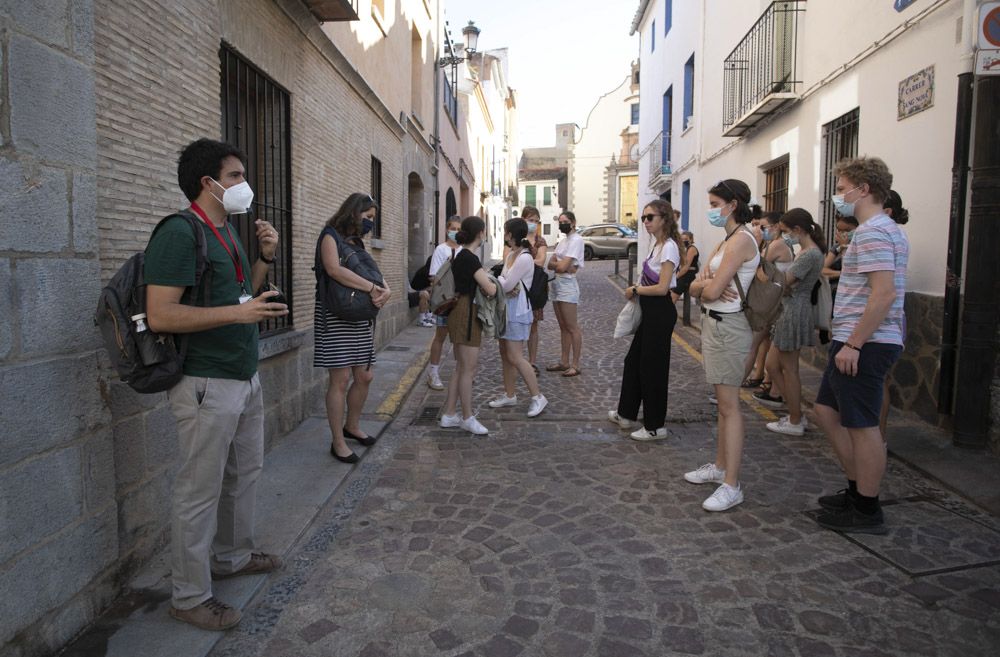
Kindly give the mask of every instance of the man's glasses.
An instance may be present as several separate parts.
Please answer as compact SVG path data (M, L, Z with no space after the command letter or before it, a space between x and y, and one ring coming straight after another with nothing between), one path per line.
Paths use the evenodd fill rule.
M656 214L648 214L640 216L643 223L652 222L655 217L661 217L664 215Z

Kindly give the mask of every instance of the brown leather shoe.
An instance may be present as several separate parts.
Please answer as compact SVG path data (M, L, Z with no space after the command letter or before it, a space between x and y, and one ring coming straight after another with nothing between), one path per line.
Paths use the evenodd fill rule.
M250 560L246 565L239 570L229 574L212 573L213 580L220 580L249 575L265 574L281 568L283 564L281 559L276 555L265 553L252 553Z
M201 629L213 631L221 631L226 630L238 624L242 617L242 612L213 597L192 608L184 610L173 607L169 610L169 615L176 619L193 625Z

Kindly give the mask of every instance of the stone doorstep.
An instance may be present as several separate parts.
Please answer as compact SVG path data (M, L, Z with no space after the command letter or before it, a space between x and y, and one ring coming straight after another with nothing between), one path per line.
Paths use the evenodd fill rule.
M337 462L328 456L329 430L321 405L314 414L285 436L266 455L258 492L257 524L259 549L281 555L288 555L322 508L339 492L354 470L353 466ZM109 610L61 654L65 657L84 657L94 654L95 645L105 657L204 657L226 633L200 630L168 617L171 592L168 544L132 580L124 593L129 599L125 613ZM398 400L391 414L396 412L413 385L400 390L406 372L420 365L415 382L419 382L433 330L410 325L377 353L378 367L363 414L362 427L371 435L380 435L391 419L375 413L391 395ZM267 581L266 576L252 576L214 582L213 594L237 608L245 610ZM363 459L368 449L350 440L351 448Z

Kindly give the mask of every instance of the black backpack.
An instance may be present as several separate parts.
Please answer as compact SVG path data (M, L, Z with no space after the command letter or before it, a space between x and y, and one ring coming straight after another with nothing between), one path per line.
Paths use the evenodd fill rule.
M339 264L365 279L378 285L384 285L384 279L373 257L361 246L351 244L340 236L334 228L326 227L321 233L317 242L314 269L317 282L317 296L323 307L335 317L345 321L369 321L375 319L380 309L374 305L369 293L344 286L328 275L323 265L321 247L324 236L328 234L336 241L339 257Z
M433 256L429 256L424 265L419 268L413 275L410 282L412 289L418 291L424 290L430 287L431 283L429 275L429 271L431 260Z
M536 264L534 270L531 285L527 292L528 297L532 310L537 310L543 308L547 303L549 298L548 291L549 278L544 269Z
M183 377L183 363L187 348L187 339L185 335L179 350L173 335L156 333L149 328L146 317L146 285L144 279L144 251L130 257L102 289L93 321L100 330L111 361L122 380L138 393L156 393L171 389ZM188 210L182 210L161 220L154 229L149 240L166 221L178 216L182 217L191 225L195 238L195 284L185 294L191 294L194 298L189 300L192 304L202 295L201 305L208 305L211 273L206 240L201 220Z

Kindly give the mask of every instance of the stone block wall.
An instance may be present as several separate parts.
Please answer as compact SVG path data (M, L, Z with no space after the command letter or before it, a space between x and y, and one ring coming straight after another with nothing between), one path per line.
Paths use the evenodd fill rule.
M0 653L19 656L54 652L116 594L115 571L119 537L111 414L103 397L98 335L90 322L101 278L95 217L97 158L96 154L93 4L90 0L52 0L44 3L1 0L0 5L0 158L0 310L4 318L0 331L0 563Z

